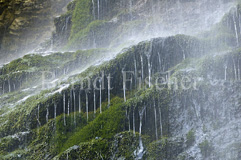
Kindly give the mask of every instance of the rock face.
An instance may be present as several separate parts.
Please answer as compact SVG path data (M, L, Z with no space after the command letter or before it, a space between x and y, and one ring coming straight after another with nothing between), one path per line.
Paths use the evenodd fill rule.
M198 37L183 35L170 36L143 41L123 50L115 55L115 50L100 49L80 50L75 52L55 53L48 55L27 55L3 66L0 71L0 159L53 159L57 160L74 159L136 159L207 160L211 159L220 160L239 160L241 156L240 144L241 98L241 89L240 85L241 75L240 65L241 55L240 44L241 40L240 5L232 8L219 22L208 31L201 33ZM129 33L140 36L139 31L149 31L143 35L151 34L158 23L151 22L145 25L147 19L157 14L158 7L154 5L159 3L174 5L186 6L188 12L196 4L210 8L206 10L209 16L220 14L211 10L219 2L225 6L229 1L203 1L199 3L187 0L173 1L148 1L144 0L122 1L81 0L72 2L68 5L66 14L54 19L56 30L53 34L53 42L56 49L61 46L74 49L82 48L115 47L119 45L116 40L121 40L130 37ZM192 16L175 18L175 12L172 7L165 7L168 11L164 14L171 15L170 22L160 18L157 22L164 22L173 27L173 32L180 27L180 21L185 26L195 27L204 21L196 19L203 16L195 8ZM28 19L22 16L12 20L9 30L17 32L17 28L28 24ZM114 37L118 33L123 33L119 38ZM136 29L145 26L143 30ZM189 15L184 11L183 15ZM191 17L191 21L186 20ZM42 76L43 71L46 75Z
M210 29L214 24L219 22L224 15L225 12L228 12L234 1L232 0L211 1L207 0L197 1L186 1L172 0L174 1L156 0L147 1L143 0L104 1L94 0L85 0L81 1L74 1L76 8L70 7L69 11L64 15L57 19L55 24L57 28L54 40L55 49L65 49L69 50L78 49L103 48L108 47L117 47L126 43L140 42L140 41L145 40L151 37L164 36L169 36L175 34L196 34L203 30ZM65 37L62 39L57 37L61 36Z
M0 52L1 60L4 59L6 60L9 56L9 60L20 56L24 53L31 51L37 47L41 42L51 37L51 33L54 29L53 24L53 17L59 15L57 14L63 13L65 7L70 0L53 0L49 1L45 0L46 1L38 0L1 0L0 3L1 8L0 15Z

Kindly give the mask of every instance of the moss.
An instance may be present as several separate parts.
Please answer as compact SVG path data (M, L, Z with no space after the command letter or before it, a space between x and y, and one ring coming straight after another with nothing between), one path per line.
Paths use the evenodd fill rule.
M187 133L186 138L186 143L188 147L189 147L194 144L195 140L195 132L192 130L191 130Z
M103 27L106 23L105 21L97 20L95 21L93 21L86 26L86 27L82 29L77 32L75 32L74 36L73 34L69 41L66 48L68 49L72 49L77 47L75 46L79 46L76 48L88 48L89 45L93 43L94 39L94 37L92 36L99 35L97 36L102 38L100 39L105 39L104 37L105 35L103 31ZM94 33L95 35L92 34Z
M212 152L212 148L213 150L212 146L208 140L207 140L203 141L203 142L199 144L199 147L201 151L201 154L204 156L202 157L206 157L205 158L210 156Z
M74 8L72 23L73 23L71 31L71 35L70 38L72 39L76 33L77 33L81 30L88 26L89 23L93 20L93 16L91 14L91 1L89 0L81 0L77 1L75 9Z
M62 151L74 145L78 144L82 142L86 142L96 137L109 138L110 138L117 133L123 130L124 126L123 127L125 116L124 111L122 107L120 107L122 103L122 100L118 98L111 101L116 101L113 106L112 106L107 110L98 116L95 120L91 122L86 126L78 131L69 138L64 145Z

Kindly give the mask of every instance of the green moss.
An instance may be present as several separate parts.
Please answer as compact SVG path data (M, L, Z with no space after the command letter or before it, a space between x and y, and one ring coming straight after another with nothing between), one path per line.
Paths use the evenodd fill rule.
M71 34L70 38L72 39L75 35L77 33L81 30L88 26L89 24L93 19L93 17L91 13L91 1L89 0L81 0L77 1L75 9L73 13L72 24Z
M192 146L195 141L195 132L192 130L191 130L187 133L186 138L186 143L189 148L191 146L191 144Z
M93 33L99 37L103 37L102 38L105 36L104 31L101 30L105 29L101 26L103 26L107 23L105 21L97 20L95 21L93 21L90 23L84 28L79 30L73 35L71 37L68 43L66 48L68 49L72 49L77 47L78 48L90 46L89 45L90 40L92 44L93 34Z
M115 101L115 103L109 109L105 111L97 117L96 118L95 120L91 122L86 126L78 131L69 138L64 145L63 149L61 150L63 151L70 147L74 145L76 145L82 142L86 142L96 137L106 138L110 138L117 133L123 130L124 126L125 114L123 107L120 107L122 103L122 99L117 98L117 99L112 100L112 102Z
M208 140L207 140L203 141L203 142L199 144L199 148L200 148L202 154L205 158L210 156L212 152L212 148L213 150L212 146Z

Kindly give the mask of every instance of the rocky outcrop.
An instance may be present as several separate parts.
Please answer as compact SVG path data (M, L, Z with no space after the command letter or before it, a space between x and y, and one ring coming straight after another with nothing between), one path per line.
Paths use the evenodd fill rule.
M2 0L0 3L1 7L0 20L0 52L1 60L6 59L4 60L16 58L24 53L31 51L39 45L43 41L51 37L51 33L54 29L53 24L53 17L59 14L64 12L64 8L69 1L70 0L54 0L50 1L34 0Z

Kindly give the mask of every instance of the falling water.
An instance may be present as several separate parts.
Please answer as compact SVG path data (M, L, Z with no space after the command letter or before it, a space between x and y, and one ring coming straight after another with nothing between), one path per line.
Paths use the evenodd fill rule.
M160 69L161 72L161 57L159 51L158 53L158 57Z
M240 76L240 62L238 58L238 79L239 81L241 77Z
M100 86L100 113L102 113L102 92L101 94L102 90L102 79L99 80Z
M46 121L48 124L48 120L49 112L48 107L47 105L46 112L47 110L46 115Z
M129 114L127 110L129 108L126 108L126 116L128 121L128 125L129 131L129 133L131 129L130 124L130 118Z
M234 79L235 80L237 80L237 73L236 66L234 58L233 59L234 71L235 76Z
M70 100L68 100L68 117L70 113Z
M88 122L88 108L89 110L88 105L88 93L87 92L89 91L86 91L86 108L87 120Z
M239 46L239 40L237 28L237 25L235 17L235 13L233 13L233 19L235 32L236 40L237 46Z
M158 136L157 127L157 116L156 109L155 100L154 103L154 112L155 126L155 130L156 140L158 140Z
M124 98L124 102L126 102L126 83L123 78L123 90ZM123 70L122 68L122 74L123 72L124 68Z
M158 106L159 113L160 119L160 126L161 138L163 135L163 131L162 121L162 117L161 113L162 115L160 107Z
M135 115L134 106L133 109L133 133L135 136Z
M135 73L135 88L137 85L137 73L138 75L137 70L137 64L136 59L134 59L134 63Z
M94 0L92 0L92 4L93 8L92 12L94 13L92 13L95 21L96 18L95 15L95 5Z
M225 82L227 79L227 65L225 65Z
M54 116L55 120L56 118L57 112L56 114L57 110L57 105L58 104L54 103Z
M98 19L100 19L100 0L98 0Z
M38 113L37 117L38 125L37 126L39 132L39 128L41 125L39 118L39 112L40 106L38 104L38 109L37 113L38 111L37 115Z
M130 14L131 22L133 20L132 7L132 0L129 1L129 6Z
M143 59L142 54L141 57L141 69L142 81L144 78L144 72Z
M64 92L63 99L63 110L64 122L64 126L66 126L66 122L65 111L65 94Z
M140 122L139 129L139 148L136 152L136 154L138 158L136 159L142 159L144 152L143 153L144 149L142 139L141 134L142 136L142 123L143 115L146 109L146 105L142 110L143 111L139 111Z
M11 92L11 88L10 79L8 76L8 82L9 92Z
M150 59L150 55L147 55L148 61L148 66L149 80L149 89L151 86L151 68Z
M76 108L76 101L75 97L76 97L75 91L73 91L74 101L74 123L76 126L76 112L75 114Z
M79 113L81 113L81 93L79 91Z
M108 80L108 107L110 107L110 95L111 85L111 81L110 83L111 80L110 73L108 77L107 76Z
M94 91L94 114L96 114L96 99L95 88Z

